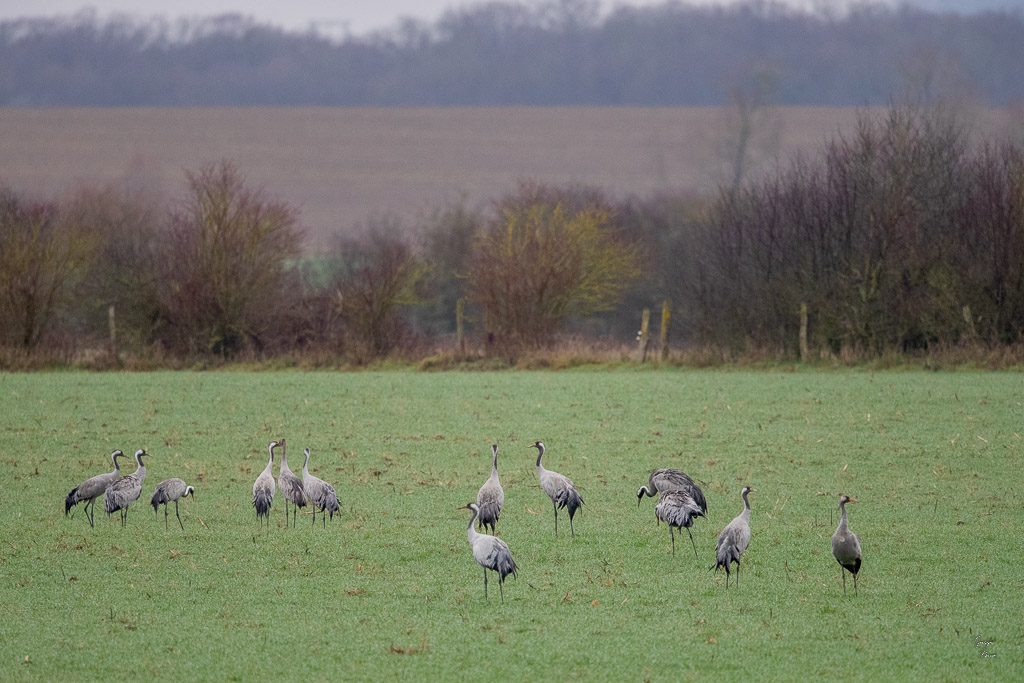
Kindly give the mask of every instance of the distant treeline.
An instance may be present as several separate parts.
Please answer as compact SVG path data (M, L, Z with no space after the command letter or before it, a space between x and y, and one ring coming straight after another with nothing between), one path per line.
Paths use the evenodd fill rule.
M730 104L740 93L755 89L778 105L883 106L910 89L920 98L956 97L998 106L1024 97L1024 13L998 10L965 15L857 3L842 11L809 13L765 1L723 7L695 7L673 2L642 8L619 8L603 17L591 0L554 0L535 6L498 2L448 12L433 25L409 20L386 32L330 40L314 33L285 32L236 15L188 22L113 20L101 22L88 13L62 19L25 19L0 23L0 106L451 106L552 105L693 106Z
M763 354L775 359L860 358L955 349L997 353L1024 346L1024 150L1018 141L970 141L963 127L941 110L904 106L862 116L854 135L833 140L822 153L706 197L659 196L614 202L599 189L525 182L485 210L443 205L414 234L383 222L359 239L339 236L330 250L306 254L295 209L250 186L237 166L226 160L188 174L189 196L171 207L161 198L102 188L86 189L67 201L46 201L0 190L0 366L26 366L41 358L78 362L90 348L96 363L119 365L132 359L172 366L195 359L288 358L307 364L360 364L382 358L488 358L510 363L550 349L568 333L585 342L631 343L643 309L672 302L672 349L705 349L723 359Z

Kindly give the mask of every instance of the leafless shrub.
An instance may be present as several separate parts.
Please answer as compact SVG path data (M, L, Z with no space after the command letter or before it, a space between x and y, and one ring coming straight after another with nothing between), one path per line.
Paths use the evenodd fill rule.
M0 192L0 339L5 344L32 350L40 344L58 314L62 312L73 293L75 282L87 266L95 250L95 237L73 221L68 221L55 203L27 201L7 189Z
M171 217L161 291L161 311L167 322L160 335L171 348L179 352L230 356L245 348L260 350L273 344L277 323L290 301L281 295L285 292L285 274L291 261L298 256L301 236L297 227L295 210L284 203L266 199L262 190L249 187L236 167L230 161L202 167L198 173L187 173L188 199Z
M73 223L81 230L96 237L97 249L79 284L71 310L78 327L92 340L103 340L109 337L109 307L113 306L117 348L138 351L153 343L160 324L158 288L161 257L160 230L163 217L161 204L156 198L140 192L124 192L111 188L84 188L68 201L65 209L67 222Z
M399 314L400 307L418 304L422 301L419 290L423 279L429 268L413 251L409 243L399 237L396 231L386 226L376 225L362 239L340 239L336 251L335 303L344 320L349 352L364 360L382 357L396 351L409 350L415 343L415 335Z

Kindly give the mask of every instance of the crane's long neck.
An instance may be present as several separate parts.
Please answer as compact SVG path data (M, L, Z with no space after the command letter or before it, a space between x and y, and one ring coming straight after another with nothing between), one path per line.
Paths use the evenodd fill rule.
M751 510L748 498L748 492L745 491L742 495L744 503L744 508L741 514L745 519L749 520L750 512Z
M492 456L492 469L491 476L497 479L497 450L494 450Z
M655 489L653 491L647 486L642 486L640 490L640 497L646 496L649 497L654 497L656 494L656 488L652 483L651 488Z
M306 451L304 463L302 470L303 478L308 478L309 474L308 467L309 453Z
M472 544L476 537L480 536L479 535L474 528L474 523L479 513L475 510L471 510L472 514L470 520L469 520L467 536L470 543Z
M847 512L845 507L846 503L845 501L840 503L841 517L838 528L838 532L846 532L848 529L848 523Z
M118 460L116 454L114 457L113 455L114 474L119 474L119 465Z
M536 466L539 473L545 470L544 469L541 464L541 460L545 452L545 448L542 446L538 446L538 457L536 462Z
M143 462L141 455L137 457L137 464L138 466L136 471L134 474L140 481L144 480L146 476L146 468Z
M266 466L263 473L272 475L273 459L273 451L271 450L270 454L270 458Z

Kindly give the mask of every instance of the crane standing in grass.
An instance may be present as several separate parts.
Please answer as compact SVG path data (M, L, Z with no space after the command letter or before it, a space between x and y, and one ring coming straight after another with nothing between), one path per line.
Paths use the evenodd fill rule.
M286 501L286 528L288 524L288 502L292 503L294 512L292 527L297 524L297 510L306 505L306 497L301 480L288 467L286 456L286 439L281 439L279 443L282 449L282 455L278 481L278 486Z
M116 449L111 452L114 468L113 472L97 475L88 479L70 491L66 497L65 504L65 511L66 517L73 506L85 500L84 510L90 525L94 527L94 514L95 500L104 494L108 486L119 479L120 473L117 457L124 457L122 450ZM90 505L92 510L92 515L90 515Z
M317 507L321 511L324 527L326 527L326 517L328 512L333 522L333 514L340 511L336 492L332 485L309 473L308 466L310 454L310 449L304 449L305 458L302 470L302 483L304 494L311 504L313 509L313 525L315 525L315 518Z
M577 510L581 508L584 502L572 481L567 477L556 472L545 469L541 464L541 460L545 452L545 445L537 440L531 447L538 448L538 456L536 466L537 474L542 488L552 501L554 510L555 532L557 537L557 512L559 508L567 508L570 519L571 534L574 538L573 518Z
M129 505L140 497L144 480L146 476L146 468L142 461L142 457L150 457L144 449L138 449L135 454L137 465L136 471L111 483L105 490L105 510L109 517L114 511L120 511L122 527L126 526L127 509Z
M157 486L151 500L151 505L153 506L155 514L158 512L158 506L162 503L165 509L165 529L169 528L168 525L168 502L175 501L176 515L183 532L184 528L179 513L178 504L178 500L193 494L195 490L193 486L186 486L186 483L181 478L171 478L161 481Z
M674 541L674 528L686 528L690 538L696 557L697 553L690 528L696 518L705 516L700 507L689 494L681 490L671 490L660 493L659 502L655 509L655 515L659 522L664 521L669 526L672 543L673 558L675 554Z
M487 570L496 571L499 577L499 588L503 604L503 582L508 575L517 576L517 566L511 555L508 545L502 540L494 536L478 533L474 528L474 522L479 515L480 510L477 503L473 502L459 508L472 510L472 515L469 522L467 535L476 561L484 569L485 601L487 597Z
M848 521L846 507L846 503L857 503L856 499L841 494L839 501L839 505L841 512L841 519L832 539L832 553L840 565L843 579L844 596L846 592L845 579L845 574L848 570L853 576L856 596L857 592L857 577L861 564L861 548L860 541L857 535L848 529Z
M740 558L748 546L751 535L749 523L750 509L748 494L757 490L747 486L742 489L741 496L744 502L744 510L728 524L719 535L716 551L716 563L712 568L717 572L718 567L723 567L727 575L727 589L731 565L732 561L736 563L737 581L738 586L739 576Z
M269 445L270 458L264 469L254 482L253 489L253 505L257 512L258 523L262 524L262 518L266 518L267 525L269 529L269 513L275 493L275 481L272 473L273 469L274 448L278 446L278 441L271 441Z
M489 525L493 534L495 530L495 525L499 518L504 502L504 493L498 477L497 462L498 445L492 445L492 467L490 475L483 485L479 489L476 502L479 508L478 522L482 531Z
M637 493L638 508L644 496L652 497L659 493L677 490L688 494L697 505L702 513L706 516L707 512L707 505L702 490L688 475L680 470L671 468L661 468L653 471L650 476L648 485L640 487Z

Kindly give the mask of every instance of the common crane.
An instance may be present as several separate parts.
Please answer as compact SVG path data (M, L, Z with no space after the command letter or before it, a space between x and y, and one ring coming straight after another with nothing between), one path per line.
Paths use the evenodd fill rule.
M115 449L111 454L114 467L113 472L97 475L88 479L70 491L67 495L65 501L65 511L66 517L71 508L85 500L84 511L89 522L94 528L94 514L95 500L104 494L107 487L119 478L120 472L117 458L125 456L121 450Z
M151 500L151 505L153 506L155 514L158 512L158 506L163 503L165 511L165 529L168 529L168 502L175 502L176 516L183 531L184 529L179 513L178 504L178 500L190 495L194 495L195 490L193 486L187 485L181 478L171 478L161 481L157 486Z
M693 524L696 517L704 517L704 513L699 506L689 494L681 490L670 490L660 493L659 501L655 509L655 515L659 522L665 521L669 527L672 540L673 558L675 554L674 539L674 528L687 529L696 557L697 553L690 528Z
M853 576L856 596L857 592L857 575L861 566L861 547L859 537L848 529L848 521L846 507L846 503L854 503L858 501L845 495L840 495L839 504L841 512L841 518L838 526L832 537L832 553L840 565L843 578L844 596L846 592L845 579L845 574L848 570Z
M127 509L129 505L140 497L144 480L146 476L146 468L141 458L150 456L144 449L138 449L135 454L137 465L136 471L111 483L105 490L105 510L109 517L114 511L121 511L122 528L126 526Z
M288 502L292 503L294 512L292 526L297 525L297 509L306 506L306 496L304 492L302 482L288 467L286 456L286 439L281 439L279 444L282 449L282 454L278 480L278 486L286 501L286 528L288 524Z
M744 502L744 510L728 524L719 535L716 551L716 563L713 567L717 574L718 567L723 567L727 575L727 589L729 580L730 564L735 561L737 568L737 586L739 579L740 558L747 548L749 543L751 534L749 525L750 509L748 494L757 490L746 485L742 490L741 495Z
M315 525L315 516L318 507L321 511L324 527L326 527L326 516L329 512L332 522L334 513L339 512L339 506L336 492L332 485L309 473L308 468L310 449L304 449L305 459L302 471L302 483L304 494L311 504L313 509L313 525Z
M640 487L637 493L638 507L645 495L651 497L663 492L678 490L687 493L698 506L705 517L707 513L707 507L704 495L699 486L685 473L680 470L672 468L661 468L653 471L650 475L648 485Z
M569 478L556 472L545 469L541 464L541 460L545 452L545 445L537 440L531 447L538 448L538 456L536 466L537 475L543 490L549 497L553 504L555 524L555 534L557 535L557 512L559 508L567 508L570 519L571 534L574 538L573 518L577 510L581 508L584 502L573 483Z
M479 514L479 506L474 501L459 509L468 509L473 512L469 522L467 535L476 561L484 570L485 600L487 599L487 570L496 571L499 577L499 588L503 604L503 582L508 575L517 576L517 566L511 555L508 545L502 540L494 536L478 533L474 528L474 522Z
M270 455L269 461L254 483L253 488L253 505L257 512L258 523L262 524L262 518L266 518L267 525L269 529L269 514L276 488L274 478L272 473L273 469L274 449L279 445L277 441L271 441L268 448Z
M489 524L492 535L495 530L495 525L498 520L503 507L504 499L504 492L499 480L497 465L498 445L492 445L492 467L490 475L483 485L479 489L476 501L480 511L478 518L479 528L483 531Z

